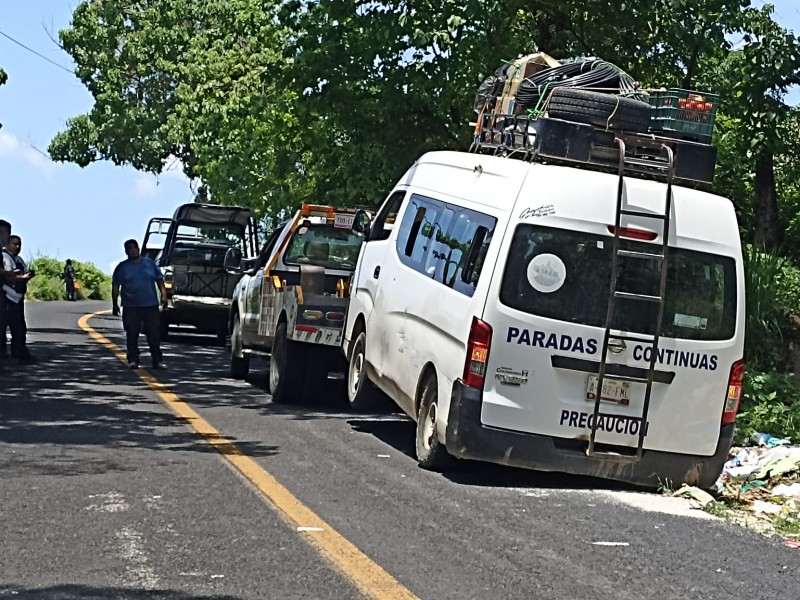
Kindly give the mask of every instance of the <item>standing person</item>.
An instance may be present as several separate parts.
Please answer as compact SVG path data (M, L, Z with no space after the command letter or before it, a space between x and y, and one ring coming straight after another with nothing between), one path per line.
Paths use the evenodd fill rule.
M67 259L64 271L64 277L66 289L67 301L75 301L75 271L71 259Z
M0 288L0 360L5 360L8 358L7 351L7 325L5 301L5 293ZM5 220L0 220L0 251L6 247L9 243L12 230L11 224ZM7 281L14 282L10 275L12 274L0 268L0 273L2 273L2 278L0 278L0 287ZM1 266L4 261L0 261Z
M24 299L27 289L28 282L35 274L27 268L23 259L19 256L22 246L22 242L20 236L12 235L9 239L9 243L3 250L4 283L3 288L5 299L6 322L11 331L11 357L15 359L21 364L31 363L35 362L28 349L26 340L27 330L24 307Z
M112 278L112 306L114 316L121 314L118 301L121 287L122 295L122 314L123 326L126 332L128 368L139 369L139 357L138 338L143 329L146 336L150 351L153 368L158 369L166 368L160 347L160 322L159 303L156 291L156 284L160 291L162 306L167 307L167 295L162 273L152 259L141 256L137 240L131 239L124 243L125 252L128 258L115 268Z

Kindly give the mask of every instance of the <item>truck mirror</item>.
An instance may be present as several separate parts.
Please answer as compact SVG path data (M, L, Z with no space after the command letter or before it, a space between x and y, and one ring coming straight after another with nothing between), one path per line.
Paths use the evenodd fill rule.
M242 273L242 251L238 248L229 248L226 252L223 265L225 270L232 273Z
M370 229L372 222L372 216L367 210L359 209L355 214L353 222L351 226L351 231L363 237L366 237Z

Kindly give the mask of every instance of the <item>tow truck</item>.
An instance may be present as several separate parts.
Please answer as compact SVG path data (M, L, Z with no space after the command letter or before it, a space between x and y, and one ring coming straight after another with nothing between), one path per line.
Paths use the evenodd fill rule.
M270 234L254 266L241 277L234 290L229 319L231 377L242 380L248 376L252 357L269 357L269 384L273 402L288 404L309 401L322 392L331 372L342 372L347 369L341 350L341 338L348 301L348 286L355 267L363 239L350 230L356 210L322 205L304 204L289 221L283 223Z

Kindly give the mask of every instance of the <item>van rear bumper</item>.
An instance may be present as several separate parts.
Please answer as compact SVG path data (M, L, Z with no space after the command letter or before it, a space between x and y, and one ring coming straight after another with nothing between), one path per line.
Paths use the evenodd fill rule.
M544 471L555 471L622 481L645 487L656 487L666 481L678 488L682 482L707 489L714 484L721 472L732 443L734 425L722 426L716 450L713 456L700 456L645 450L639 462L619 461L585 454L585 448L559 447L554 437L486 427L481 422L482 392L457 381L454 385L446 431L445 441L448 452L458 458L485 461L505 465Z

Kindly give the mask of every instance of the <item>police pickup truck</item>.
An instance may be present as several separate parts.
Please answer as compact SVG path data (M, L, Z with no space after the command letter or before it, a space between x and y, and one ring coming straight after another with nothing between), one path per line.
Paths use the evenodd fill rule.
M233 378L244 379L249 372L251 356L270 356L269 383L273 401L277 403L292 403L308 401L321 393L331 371L345 371L341 349L341 337L348 300L347 288L358 258L362 238L350 231L355 211L316 205L303 205L290 220L284 223L269 236L253 268L244 274L234 289L229 319L230 347L230 373Z
M188 203L177 208L172 218L151 218L141 247L143 255L154 259L162 271L168 296L168 306L161 313L160 324L162 340L168 337L171 325L192 325L199 333L214 334L224 343L227 332L226 326L233 288L241 274L242 264L253 260L258 251L258 240L254 216L249 208Z

